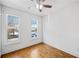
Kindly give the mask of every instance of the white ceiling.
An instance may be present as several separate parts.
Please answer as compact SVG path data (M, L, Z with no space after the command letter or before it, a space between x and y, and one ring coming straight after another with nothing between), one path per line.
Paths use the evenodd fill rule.
M44 7L42 12L37 11L39 10L37 9L36 9L35 5L36 4L29 0L0 0L0 4L1 3L6 6L17 9L24 11L29 11L27 12L33 13L39 15L48 15L46 14L54 12L66 6L67 5L72 3L76 1L79 1L79 0L46 0L45 4L50 4L54 6L50 9L45 8ZM30 8L28 7L33 6ZM54 3L54 1L55 1L55 2Z

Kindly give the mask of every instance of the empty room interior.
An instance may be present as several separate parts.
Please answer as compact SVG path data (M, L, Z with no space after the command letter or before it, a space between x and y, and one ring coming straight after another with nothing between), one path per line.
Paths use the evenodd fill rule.
M79 0L0 0L0 58L78 58L79 56Z

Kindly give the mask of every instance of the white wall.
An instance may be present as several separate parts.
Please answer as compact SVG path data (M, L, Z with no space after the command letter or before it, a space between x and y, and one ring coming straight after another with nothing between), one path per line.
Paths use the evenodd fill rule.
M1 55L1 5L0 7L0 57Z
M57 48L64 51L76 56L79 57L79 1L77 2L75 2L71 4L67 5L61 9L60 10L53 12L55 13L50 13L49 15L44 17L43 20L43 30L44 34L43 32L44 36L43 39L44 37L44 41L45 43Z
M3 31L2 36L2 42L3 40L2 48L3 46L2 50L3 48L2 52L3 54L11 52L16 50L30 46L38 43L42 42L42 34L41 30L42 32L41 25L42 20L41 22L42 19L41 16L37 16L32 14L30 14L26 12L21 11L14 9L6 7L3 7L3 15L2 19L3 17L2 22L2 30L3 28L2 33ZM20 21L20 26L19 33L20 31L20 36L19 40L9 41L7 41L7 33L6 29L7 31L6 22L6 14L10 14L20 16L21 20ZM38 29L39 37L37 40L30 40L32 39L31 36L31 17L32 15L37 17L38 19L38 23L40 24L38 28L39 30Z

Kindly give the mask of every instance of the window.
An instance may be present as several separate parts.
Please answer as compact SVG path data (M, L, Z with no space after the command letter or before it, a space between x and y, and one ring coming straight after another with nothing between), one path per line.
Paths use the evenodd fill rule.
M38 28L37 30L38 24L38 19L36 17L32 17L32 21L31 19L32 23L32 39L37 39L37 32Z
M7 32L8 40L17 39L19 36L19 21L21 19L17 16L11 15L7 15L7 23L8 21L7 26L8 24L7 28Z

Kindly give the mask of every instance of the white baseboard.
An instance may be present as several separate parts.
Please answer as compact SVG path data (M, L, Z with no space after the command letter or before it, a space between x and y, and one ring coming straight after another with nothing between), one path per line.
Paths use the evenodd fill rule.
M53 45L46 42L43 42L46 44L52 47L54 47L60 50L70 54L79 58L79 53L75 53L75 50L74 52L68 51L67 51L63 49L57 48L59 47L51 46Z

